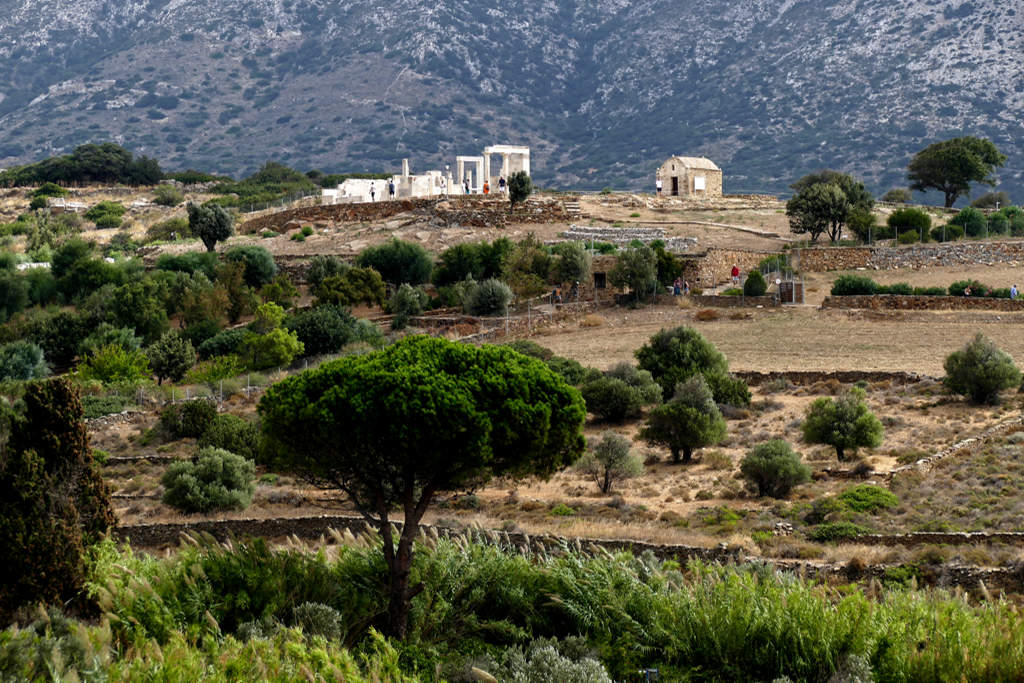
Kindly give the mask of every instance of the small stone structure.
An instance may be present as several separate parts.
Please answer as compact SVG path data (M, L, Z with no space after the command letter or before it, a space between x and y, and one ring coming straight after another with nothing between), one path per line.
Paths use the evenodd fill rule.
M722 197L722 171L712 162L705 158L673 156L664 162L657 172L656 177L663 182L663 195L670 197L684 196L707 197Z

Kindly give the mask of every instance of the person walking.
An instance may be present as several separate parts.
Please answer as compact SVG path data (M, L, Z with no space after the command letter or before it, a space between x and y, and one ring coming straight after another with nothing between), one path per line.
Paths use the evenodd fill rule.
M552 292L551 296L551 300L552 306L562 303L562 299L559 286L555 286Z
M375 202L375 188L374 183L371 183L370 191L371 197L371 202Z
M576 281L573 285L570 291L569 297L571 301L579 302L579 281Z
M731 276L733 285L735 286L739 284L740 271L737 264L734 264L731 271Z
M500 176L498 186L499 184L499 195L506 195L507 186L505 178L502 176Z
M674 293L675 297L681 295L682 291L682 279L678 276L673 283Z
M1013 284L1010 291L1010 296L1011 300L1015 300L1017 298L1018 294L1018 290L1016 284Z
M659 198L662 194L663 186L661 178L660 177L656 179L656 193Z
M489 182L485 181L483 187L483 192L484 196L489 195L489 190L490 190L489 186Z
M395 194L396 190L395 185L393 180L392 179L389 183L389 196L391 200L395 200Z
M464 194L469 196L470 192L470 184L469 182L468 177L464 179Z
M683 283L684 290L683 288L684 295L689 295L690 291L690 287L689 286L688 281L684 280Z

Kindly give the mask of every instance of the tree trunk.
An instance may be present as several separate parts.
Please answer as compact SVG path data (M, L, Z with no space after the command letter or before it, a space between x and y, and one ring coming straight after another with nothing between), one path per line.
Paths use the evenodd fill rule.
M672 445L674 446L670 446L670 450L673 462L674 463L680 463L680 451L679 447Z
M606 469L604 474L604 478L601 487L601 491L606 494L609 493L612 484L610 473L608 469Z
M682 464L689 464L692 460L692 454L693 450L692 447L684 446L683 449L683 457Z
M414 558L413 548L422 518L435 491L433 486L426 487L417 501L413 498L411 482L409 482L404 501L404 523L396 546L394 542L386 505L378 501L378 510L379 530L382 538L384 555L390 574L390 583L387 630L386 635L402 642L406 636L411 602L426 586L422 582L410 587L411 570Z
M838 461L843 462L846 460L844 452L844 447L836 446L837 457Z
M959 195L953 193L949 191L945 191L945 208L951 208L955 202Z

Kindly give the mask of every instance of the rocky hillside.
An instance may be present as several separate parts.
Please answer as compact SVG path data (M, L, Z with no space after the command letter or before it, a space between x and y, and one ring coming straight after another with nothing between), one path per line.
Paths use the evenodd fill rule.
M1017 43L1024 27L1024 2L985 0L772 0L506 0L496 6L459 0L442 3L420 0L243 0L226 4L189 0L78 0L0 0L0 164L10 166L63 152L82 142L113 140L159 159L170 169L199 168L238 176L271 157L302 169L318 167L328 171L397 171L402 157L410 157L414 172L453 162L455 154L476 154L485 143L524 143L534 147L534 175L543 186L638 188L651 186L653 170L668 154L707 155L725 169L726 192L781 192L798 175L825 166L854 171L878 192L903 183L905 165L914 152L936 139L962 134L987 135L1010 157L1000 187L1022 202L1024 57Z

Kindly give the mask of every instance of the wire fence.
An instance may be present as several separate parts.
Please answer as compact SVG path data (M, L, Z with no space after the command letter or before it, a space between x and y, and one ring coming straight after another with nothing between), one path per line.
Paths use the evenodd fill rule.
M273 201L251 204L243 207L239 207L239 211L243 214L249 214L268 210L272 208L282 208L288 205L293 204L306 198L320 195L321 190L304 190Z

